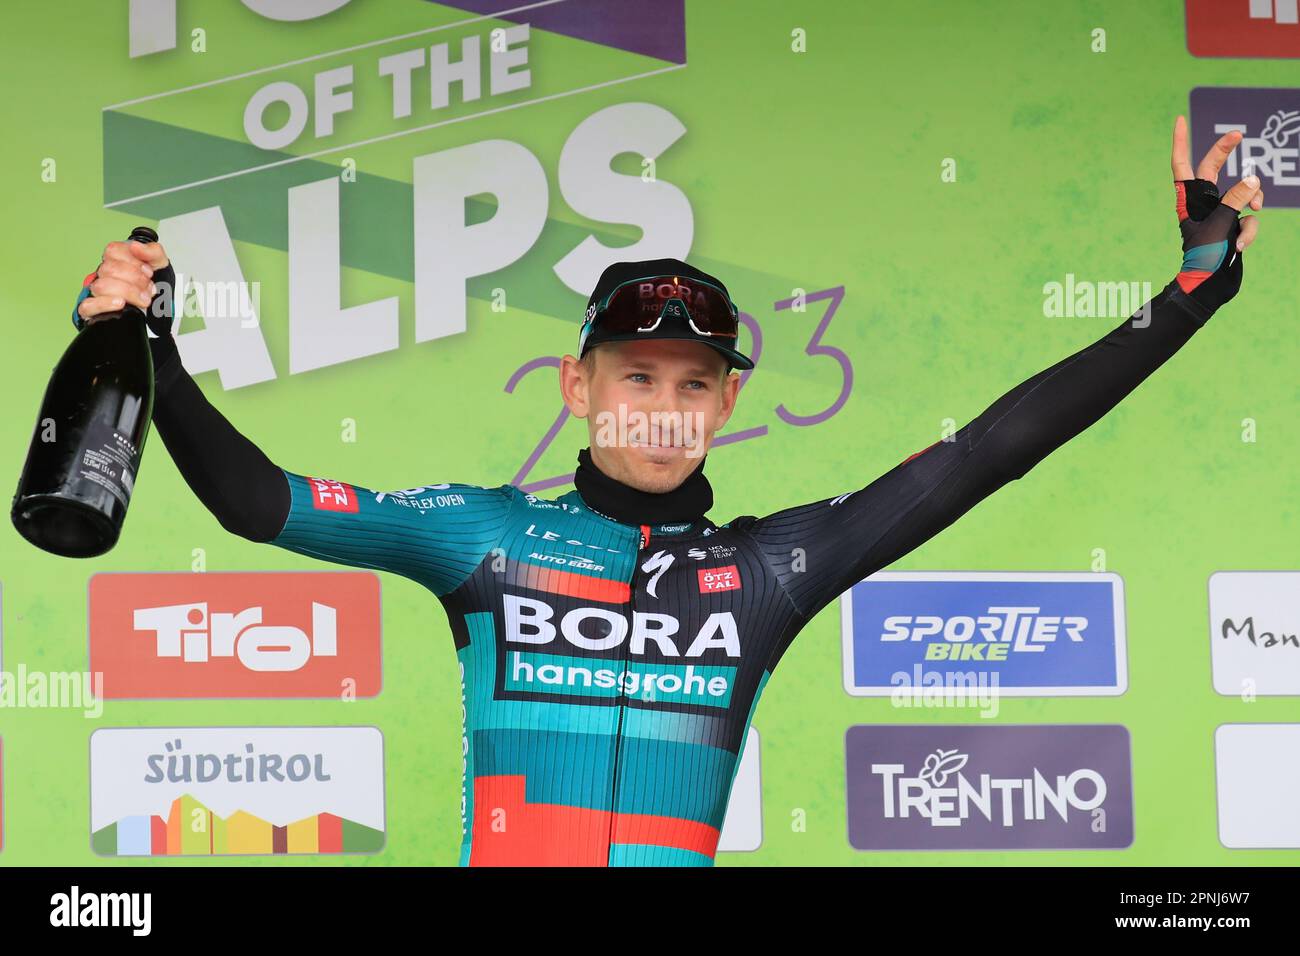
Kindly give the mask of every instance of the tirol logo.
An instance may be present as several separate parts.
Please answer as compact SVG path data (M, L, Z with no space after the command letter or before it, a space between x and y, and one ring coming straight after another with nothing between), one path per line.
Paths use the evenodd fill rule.
M1296 0L1186 0L1187 45L1189 52L1196 56L1211 57L1300 57L1300 6Z
M1214 688L1219 694L1250 699L1257 695L1300 695L1300 571L1219 571L1209 578L1209 623Z
M91 846L97 854L112 856L142 856L378 852L385 842L383 739L375 727L262 727L186 728L116 728L96 730L91 736Z
M358 511L359 504L355 489L349 484L328 479L309 477L307 481L312 495L312 504L315 509L328 511L354 513Z
M991 685L1003 696L1118 695L1127 688L1123 580L1114 573L1036 572L901 572L880 571L857 583L840 598L845 690L854 696L890 696L932 687Z
M103 697L109 699L279 697L353 698L375 696L381 687L380 581L373 572L181 573L96 573L89 581L90 672L103 674Z
M846 732L846 769L849 843L860 850L1125 848L1133 842L1133 806L1129 733L1120 725L893 725L855 725Z
M1193 154L1201 155L1224 133L1235 130L1243 134L1242 140L1228 157L1220 176L1220 184L1223 190L1240 178L1253 173L1258 176L1272 206L1300 208L1300 88L1236 88L1196 87L1190 94L1190 116Z

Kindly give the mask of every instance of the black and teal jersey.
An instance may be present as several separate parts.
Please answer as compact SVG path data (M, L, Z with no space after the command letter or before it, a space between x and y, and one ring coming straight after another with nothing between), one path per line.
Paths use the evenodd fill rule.
M829 500L760 520L742 517L719 528L706 518L681 524L629 525L592 512L576 490L548 501L508 485L492 488L449 483L388 493L286 472L293 496L288 518L273 544L333 562L397 572L424 585L439 598L450 620L463 688L465 765L461 865L711 865L753 709L779 659L799 629L858 572L849 556L865 539L851 530L842 500ZM791 551L798 541L812 548L809 556Z
M977 449L969 428L909 459L865 489L761 517L741 516L719 527L704 516L688 524L630 525L597 514L575 490L549 501L507 485L491 488L448 483L387 493L285 471L293 498L283 528L271 543L315 558L400 573L426 586L441 602L450 620L463 687L465 763L462 864L711 865L746 734L761 694L786 649L805 624L851 584L950 521L953 497L969 494L972 475L984 475L993 444Z

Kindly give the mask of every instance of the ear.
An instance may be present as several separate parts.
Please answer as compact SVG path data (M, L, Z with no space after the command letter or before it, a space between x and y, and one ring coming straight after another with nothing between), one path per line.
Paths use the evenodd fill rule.
M590 412L589 395L589 385L586 368L582 362L573 355L566 354L562 357L559 372L559 381L562 397L571 414L577 418L585 419Z
M721 392L721 405L719 417L715 430L721 430L732 415L737 400L741 377L739 373L733 371L728 373L722 385Z

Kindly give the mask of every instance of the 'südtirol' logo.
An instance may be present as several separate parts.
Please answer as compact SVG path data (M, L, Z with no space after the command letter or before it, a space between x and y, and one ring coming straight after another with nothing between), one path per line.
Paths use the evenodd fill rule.
M1220 187L1223 192L1240 178L1253 173L1259 177L1270 206L1300 208L1300 88L1196 87L1190 93L1190 118L1193 155L1203 154L1223 133L1235 130L1244 134L1241 142L1229 155L1220 176Z
M374 572L174 573L96 573L89 581L90 671L102 673L104 699L276 697L353 698L375 696L381 687L380 582Z
M861 850L1125 848L1133 842L1133 808L1129 733L1120 725L855 725L846 732L846 769L849 841Z
M112 856L374 853L385 843L383 739L375 727L191 728L113 728L91 734L91 843L95 853Z
M1194 56L1213 57L1252 57L1283 58L1300 57L1300 11L1296 0L1186 0L1187 47Z

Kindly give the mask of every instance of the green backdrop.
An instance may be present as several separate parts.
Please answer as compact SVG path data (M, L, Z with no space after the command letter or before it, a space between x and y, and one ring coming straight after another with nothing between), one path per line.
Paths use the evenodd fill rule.
M688 0L686 66L226 180L130 199L206 176L216 155L254 155L239 122L250 92L271 79L297 80L344 61L357 64L356 96L387 97L370 68L380 51L368 48L106 113L102 107L472 17L433 3L357 0L315 21L276 23L233 1L179 2L176 49L131 59L125 3L80 2L11 7L3 42L7 79L5 339L0 471L16 481L47 375L73 333L68 315L82 278L130 227L221 204L245 276L261 283L262 326L278 377L227 392L213 372L197 376L209 399L280 466L378 488L511 481L561 408L553 370L534 372L507 394L509 374L532 358L572 353L585 298L558 281L551 267L589 234L614 247L638 240L639 228L588 219L569 208L555 176L563 143L580 121L612 103L649 102L677 116L687 132L657 159L655 175L687 195L696 220L689 260L722 278L763 328L762 355L728 430L768 426L768 435L717 449L708 460L719 523L857 489L983 409L1005 390L1114 328L1118 318L1044 318L1043 284L1066 278L1167 283L1181 261L1168 164L1170 130L1194 86L1285 86L1294 81L1294 60L1195 59L1186 50L1181 2L819 2ZM1295 698L1220 698L1211 687L1206 581L1216 569L1294 569L1297 517L1295 271L1300 249L1290 210L1266 210L1240 296L1109 416L900 562L895 569L1091 570L1097 548L1126 585L1129 691L1118 698L1003 699L1000 722L1124 723L1133 736L1136 842L1121 851L860 853L846 839L843 732L853 723L979 722L975 711L903 709L843 692L838 610L831 605L796 639L753 717L762 737L763 844L756 853L720 853L718 865L1297 864L1300 851L1227 851L1216 837L1213 732L1219 723L1294 721ZM384 690L362 701L110 701L98 722L68 710L1 710L5 864L114 865L88 846L88 736L98 726L379 725L385 736L388 843L378 856L201 859L202 866L454 864L460 840L460 702L451 634L438 602L416 583L383 573ZM86 578L95 571L189 570L197 547L212 570L328 569L324 564L227 534L187 489L157 436L151 437L121 543L102 559L67 561L33 549L2 523L3 666L58 671L86 669ZM467 333L416 344L413 329L411 158L496 137L519 143L539 158L550 184L548 223L531 250L506 270L470 281ZM358 182L342 186L343 305L399 297L399 349L293 376L288 371L286 190L336 173L344 155L357 161ZM409 124L358 105L328 142L337 145L672 64L535 28L527 44L535 88L430 114L420 88ZM823 340L851 357L855 385L841 412L812 428L785 425L775 406L808 415L832 404L842 384L834 361L802 354L823 310L776 311L777 300L843 284L846 295ZM570 419L530 477L571 472L587 426ZM642 157L627 153L612 168L636 176ZM322 148L307 134L285 156ZM504 288L511 307L493 311L492 289ZM492 203L479 196L470 217L488 219ZM1106 30L1107 52L1092 52L1094 29ZM190 50L193 28L205 30L206 51ZM483 22L437 35L487 34ZM957 181L941 181L944 159L956 160ZM1257 422L1257 442L1242 442L1245 418ZM342 441L343 419L356 420L356 442ZM806 52L792 51L794 29L806 31Z

